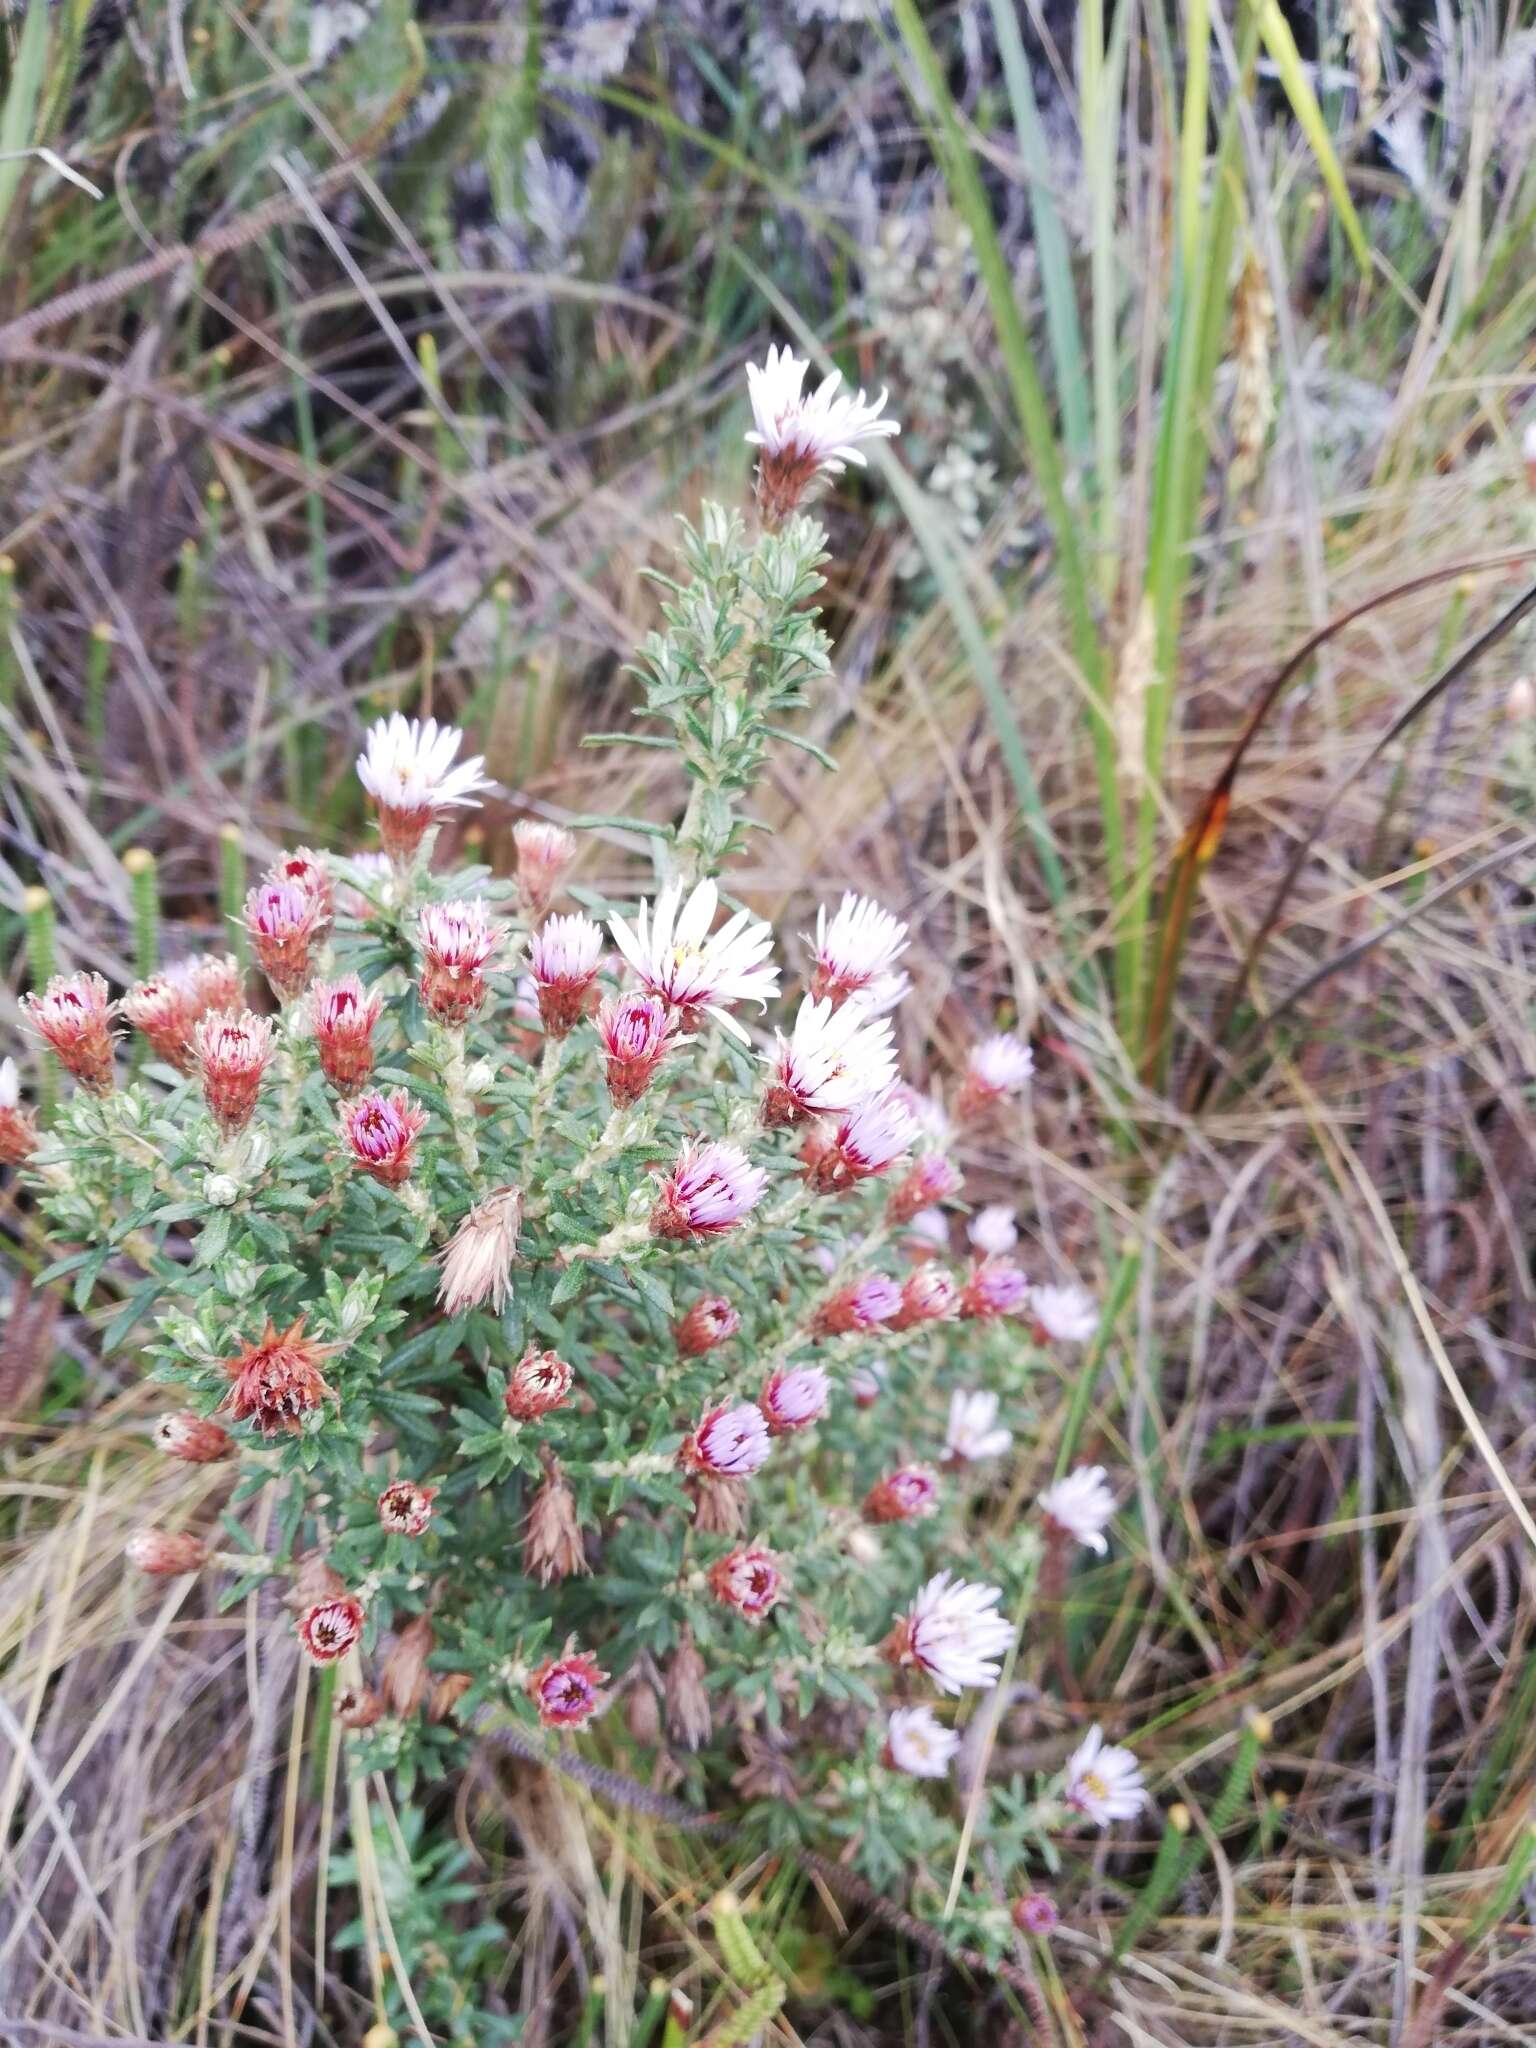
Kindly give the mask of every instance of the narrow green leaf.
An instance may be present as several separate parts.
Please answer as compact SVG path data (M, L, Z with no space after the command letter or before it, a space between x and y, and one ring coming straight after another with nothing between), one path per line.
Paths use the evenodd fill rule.
M1369 276L1373 266L1365 233L1350 198L1344 174L1332 144L1322 112L1289 27L1276 0L1261 0L1258 19L1260 32L1278 72L1297 121L1306 138L1362 272Z

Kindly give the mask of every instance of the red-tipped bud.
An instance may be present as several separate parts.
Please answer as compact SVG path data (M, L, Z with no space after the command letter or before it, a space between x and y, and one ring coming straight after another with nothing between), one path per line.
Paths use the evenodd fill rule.
M781 1596L784 1583L782 1570L774 1554L760 1545L754 1544L731 1552L716 1561L708 1575L710 1588L716 1598L736 1611L751 1625L758 1626Z
M113 1087L113 1034L111 1023L115 1007L109 999L107 983L97 974L83 972L51 977L44 993L23 995L19 1008L28 1027L50 1047L73 1077L92 1093L107 1094Z
M203 1540L190 1532L146 1529L133 1534L125 1547L126 1560L137 1570L151 1576L179 1576L196 1572L207 1562L208 1550Z
M604 1705L601 1689L608 1676L590 1653L574 1652L568 1646L563 1656L546 1660L530 1677L527 1690L543 1725L561 1728L577 1728L589 1721Z
M560 881L577 853L577 842L571 833L560 826L524 818L513 827L513 839L517 857L516 881L520 906L531 921L543 915Z
M288 882L263 882L247 895L244 920L258 963L279 999L288 1000L300 993L309 976L312 954L323 924L321 907L310 894Z
M155 1426L154 1439L158 1447L168 1455L181 1461L200 1464L219 1461L232 1455L236 1449L235 1441L222 1426L210 1417L203 1417L191 1411L175 1411L163 1415Z
M301 1647L313 1662L323 1665L337 1661L360 1641L364 1620L364 1609L361 1601L351 1595L342 1595L308 1607L297 1619L297 1630Z
M409 1179L415 1163L415 1142L428 1117L425 1111L413 1105L405 1090L395 1090L392 1094L368 1093L344 1104L340 1116L341 1133L357 1167L386 1186L400 1186Z
M961 1186L961 1174L943 1153L927 1153L916 1161L893 1191L887 1203L887 1219L894 1224L906 1224L923 1211L955 1195Z
M675 1334L678 1352L681 1357L702 1357L736 1334L740 1326L740 1317L728 1300L720 1296L705 1296L695 1302L677 1326Z
M378 1512L380 1525L386 1532L412 1538L422 1536L432 1519L433 1503L439 1489L420 1485L409 1480L397 1480L385 1488L378 1498Z
M876 1523L904 1522L926 1517L934 1512L937 1505L938 1488L935 1475L921 1466L903 1467L881 1479L866 1497L863 1509L864 1519Z
M629 1107L647 1091L661 1061L672 1048L683 1041L675 1036L668 1006L658 995L636 991L602 1003L595 1019L605 1054L607 1087L614 1106Z
M951 1274L940 1265L924 1265L910 1275L903 1287L900 1307L889 1326L893 1331L906 1330L922 1322L948 1319L957 1313L960 1300L960 1288Z
M902 1296L898 1285L883 1273L873 1272L846 1286L816 1308L812 1321L812 1331L819 1336L863 1333L889 1321L900 1308Z
M538 1351L530 1347L513 1370L504 1398L505 1410L511 1419L521 1422L534 1420L564 1405L570 1397L574 1378L571 1366L552 1351Z
M334 982L316 984L309 997L312 1034L323 1073L333 1087L346 1096L365 1086L371 1074L374 1060L373 1031L383 1008L380 994L365 990L359 977L350 974Z
M193 1042L207 1107L223 1130L232 1135L245 1127L254 1112L264 1075L272 1057L272 1026L269 1019L248 1011L208 1013L196 1026Z

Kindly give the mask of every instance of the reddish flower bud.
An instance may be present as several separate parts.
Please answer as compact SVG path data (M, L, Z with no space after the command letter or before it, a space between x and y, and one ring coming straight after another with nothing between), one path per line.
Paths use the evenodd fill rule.
M319 1368L340 1346L304 1338L304 1317L300 1317L280 1335L269 1320L260 1341L223 1364L233 1384L225 1403L237 1420L250 1421L264 1435L301 1430L304 1416L335 1396Z
M297 1619L297 1630L301 1646L313 1662L322 1665L338 1661L360 1640L364 1619L363 1604L353 1595L345 1595L310 1606Z
M259 965L279 999L288 1000L300 993L309 976L312 954L322 923L321 909L313 897L289 883L263 882L246 897L244 921Z
M1033 1058L1028 1046L1014 1034L999 1032L972 1048L956 1105L956 1114L963 1119L974 1119L991 1111L1008 1096L1018 1093L1027 1083L1033 1071Z
M740 1326L740 1317L728 1300L719 1296L704 1296L694 1303L677 1327L675 1333L678 1352L681 1357L700 1357L707 1354L736 1333Z
M537 990L540 1016L547 1037L566 1037L583 1016L589 990L595 979L602 949L602 930L589 917L577 915L550 918L531 941L528 960L529 970Z
M543 915L561 878L575 857L578 844L571 833L560 826L525 818L513 826L513 839L517 857L516 881L520 906L531 921Z
M486 975L505 938L503 927L491 919L484 903L476 899L427 904L421 911L417 935L422 949L421 993L424 1004L434 1017L451 1025L461 1025L481 1008L486 994Z
M408 1480L397 1480L385 1488L377 1500L380 1525L386 1532L412 1538L422 1535L431 1521L434 1501L439 1489L420 1485Z
M932 1473L921 1467L912 1466L901 1468L878 1481L866 1498L863 1509L864 1519L876 1523L902 1522L927 1517L937 1507L937 1481Z
M750 1402L732 1405L720 1404L709 1411L683 1443L678 1458L685 1471L696 1474L713 1474L728 1477L745 1477L759 1470L769 1456L770 1444L767 1423L760 1409Z
M248 1012L212 1012L199 1021L193 1035L194 1052L201 1075L204 1098L210 1112L228 1135L242 1130L252 1117L272 1052L272 1026L269 1019Z
M54 1052L74 1078L93 1093L106 1094L113 1088L113 1032L110 1026L115 1007L109 999L107 983L97 974L83 972L51 977L42 996L34 992L23 996L19 1005L24 1021Z
M961 1186L961 1174L942 1153L927 1153L915 1161L889 1198L886 1212L888 1220L895 1225L907 1223L924 1210L956 1194Z
M758 1403L772 1435L784 1434L812 1425L826 1412L829 1396L829 1383L827 1373L817 1366L776 1369L766 1381Z
M1021 1313L1029 1301L1029 1287L1025 1274L1015 1263L1005 1258L987 1258L979 1263L960 1296L960 1313L966 1319L989 1319Z
M767 1183L766 1169L752 1166L745 1152L732 1143L691 1141L685 1143L672 1170L661 1179L650 1223L652 1235L682 1241L718 1234L743 1221L760 1200Z
M0 1059L0 1165L22 1166L30 1158L38 1143L38 1132L33 1116L21 1103L19 1074L13 1058Z
M233 1454L236 1449L235 1442L224 1428L210 1417L203 1417L191 1411L175 1411L163 1415L155 1426L154 1439L158 1447L168 1455L182 1461L200 1464L219 1461Z
M198 1571L207 1560L208 1550L203 1540L191 1532L145 1529L134 1534L125 1546L125 1557L135 1569L152 1576L180 1576Z
M864 1333L888 1321L901 1307L902 1293L896 1283L884 1274L873 1272L846 1286L816 1308L810 1327L817 1336Z
M190 1035L200 1015L192 964L188 962L133 984L119 1005L123 1017L147 1039L155 1055L185 1074L193 1071L197 1062Z
M414 1106L405 1090L399 1088L390 1095L374 1092L356 1098L342 1105L340 1120L341 1134L359 1168L386 1186L399 1186L408 1180L414 1167L416 1138L428 1120L426 1111Z
M315 910L314 940L317 944L329 931L334 921L335 905L333 883L323 855L310 848L300 848L294 852L283 854L267 871L263 879L266 883L293 887L310 900Z
M382 1718L385 1711L384 1703L376 1692L363 1687L345 1687L335 1695L335 1710L337 1718L343 1726L351 1730L364 1730L374 1725Z
M773 1552L755 1544L732 1552L716 1561L708 1575L710 1587L716 1598L735 1609L750 1625L757 1626L777 1602L783 1590L783 1574Z
M334 982L316 984L309 997L311 1029L323 1074L338 1092L348 1096L366 1084L375 1061L372 1034L383 1007L379 993L366 991L359 977L350 974Z
M564 1405L570 1396L574 1378L571 1366L552 1351L538 1351L530 1346L513 1371L504 1398L506 1413L515 1421L531 1421Z
M546 1660L530 1677L526 1690L545 1726L573 1728L582 1726L598 1712L603 1702L600 1689L608 1677L591 1654L572 1651L568 1645L564 1655Z
M866 1178L885 1172L914 1142L920 1129L910 1109L894 1090L881 1096L871 1097L829 1125L818 1126L810 1132L801 1153L808 1182L816 1192L826 1194L841 1192Z
M688 1040L678 1038L673 1029L670 1010L662 998L652 993L633 992L602 1003L595 1019L606 1057L606 1080L611 1100L616 1107L628 1107L645 1094L661 1061L672 1048Z
M1038 1892L1023 1894L1014 1904L1011 1917L1021 1933L1043 1936L1050 1934L1059 1924L1059 1911L1050 1895Z
M889 1326L894 1331L903 1331L925 1321L947 1319L957 1312L960 1299L960 1288L948 1270L936 1265L926 1265L911 1274L902 1288L901 1306Z

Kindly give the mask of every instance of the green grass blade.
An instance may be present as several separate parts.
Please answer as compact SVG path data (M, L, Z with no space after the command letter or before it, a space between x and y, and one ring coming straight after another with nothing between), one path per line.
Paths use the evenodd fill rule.
M25 168L25 152L35 143L35 122L45 80L49 37L47 0L31 0L16 52L0 121L0 230L5 225Z
M1075 465L1086 463L1092 451L1092 424L1083 365L1083 344L1068 240L1052 190L1050 159L1013 0L989 0L1018 143L1026 171L1026 195L1040 268L1043 305L1066 447Z
M1259 31L1274 63L1296 119L1310 147L1345 234L1362 272L1369 276L1373 265L1365 233L1355 210L1319 104L1290 29L1275 0L1260 0L1258 19Z

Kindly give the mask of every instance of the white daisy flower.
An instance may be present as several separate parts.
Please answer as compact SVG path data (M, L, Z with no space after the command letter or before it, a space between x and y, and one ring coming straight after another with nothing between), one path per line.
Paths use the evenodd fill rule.
M778 968L768 959L773 943L772 927L743 910L737 912L711 935L719 893L713 879L700 881L684 903L682 882L669 883L653 904L642 903L633 925L616 915L608 923L614 942L642 985L682 1011L690 1029L692 1013L704 1011L745 1044L747 1035L725 1006L742 1001L764 1002L778 990Z
M359 779L378 809L381 836L386 852L400 859L414 854L429 825L446 810L478 806L478 793L494 786L483 772L482 756L455 762L465 736L455 727L438 725L435 720L415 721L396 713L369 728L364 751L356 763Z
M835 1009L830 1001L806 997L800 1004L790 1038L776 1031L774 1051L764 1056L770 1070L763 1110L764 1123L775 1126L796 1122L807 1116L839 1113L884 1090L895 1078L896 1066L890 1020L871 1016L854 1004Z
M895 1709L889 1717L884 1748L887 1761L897 1769L919 1778L942 1779L948 1775L950 1765L961 1744L959 1733L939 1720L927 1704Z
M994 1392L955 1390L951 1396L945 1444L947 1458L953 1462L975 1462L1001 1455L1009 1449L1013 1440L1010 1430L997 1426L999 1398Z
M836 911L829 919L825 905L818 908L815 936L803 935L814 956L812 994L839 1002L856 993L864 996L871 1009L889 1009L911 986L905 974L895 972L895 963L909 946L908 925L873 900L850 892L844 895Z
M1003 1256L1015 1248L1018 1241L1018 1231L1014 1211L1005 1204L995 1204L981 1208L968 1225L968 1237L975 1250L984 1256Z
M1141 1770L1135 1755L1126 1747L1105 1744L1101 1727L1096 1723L1066 1764L1063 1793L1066 1805L1102 1829L1117 1820L1135 1818L1142 1810L1146 1796Z
M1030 1290L1029 1307L1039 1328L1051 1339L1061 1342L1084 1343L1097 1333L1100 1309L1092 1294L1079 1284L1072 1283L1064 1285L1036 1285Z
M1076 1469L1044 1491L1037 1500L1040 1511L1059 1529L1075 1541L1102 1554L1107 1551L1107 1541L1103 1533L1113 1518L1116 1508L1115 1497L1108 1484L1105 1468L1095 1465Z
M927 1581L888 1639L885 1653L898 1665L914 1666L926 1673L941 1692L956 1694L966 1687L990 1688L997 1683L1002 1659L1014 1641L1012 1622L995 1611L1002 1594L998 1587L952 1579L946 1570Z
M885 389L870 403L861 388L855 396L840 390L842 373L833 371L808 398L802 390L809 364L786 347L770 347L765 365L748 364L746 372L755 425L744 438L760 450L759 493L764 515L775 523L788 516L819 477L840 475L848 462L863 467L867 459L859 447L860 442L897 435L901 429L895 420L882 417L887 400Z

